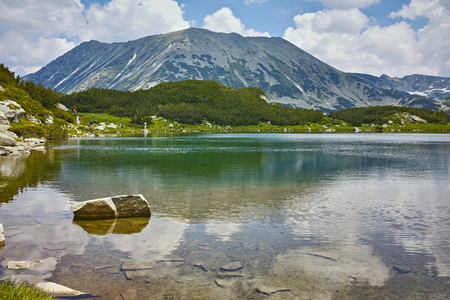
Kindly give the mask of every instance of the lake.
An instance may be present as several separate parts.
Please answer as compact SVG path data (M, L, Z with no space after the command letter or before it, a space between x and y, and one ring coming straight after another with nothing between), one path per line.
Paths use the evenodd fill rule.
M200 134L81 138L47 145L46 154L34 153L27 157L0 157L0 222L5 227L6 245L0 252L0 277L6 278L12 275L31 282L52 281L96 296L101 299L294 299L448 299L450 295L450 135L424 134L250 134ZM74 222L71 205L79 201L125 194L143 194L152 208L151 219L126 219L95 222ZM6 270L4 265L13 260L36 260L34 269L16 271ZM126 272L122 264L130 261L155 263L150 269Z

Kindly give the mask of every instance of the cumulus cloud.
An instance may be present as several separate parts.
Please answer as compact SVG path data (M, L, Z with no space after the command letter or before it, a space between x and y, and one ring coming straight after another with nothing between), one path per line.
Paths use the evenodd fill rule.
M284 34L284 38L329 64L341 70L349 72L360 72L378 75L385 73L392 76L402 76L415 73L434 75L450 76L450 54L448 50L450 46L450 40L438 37L450 37L450 21L447 17L449 13L448 9L441 4L442 0L412 0L409 5L405 5L397 12L391 13L391 18L398 18L398 22L388 26L370 25L369 18L358 9L348 9L344 10L328 9L312 13L301 14L294 17L295 27L287 28ZM420 30L415 31L408 20L413 20L422 16L429 20L428 24ZM361 3L365 1L353 1ZM342 3L347 1L337 1Z
M207 15L204 19L204 28L207 29L218 32L222 32L229 33L234 32L244 36L271 36L266 32L262 33L257 31L253 29L246 29L244 25L239 18L235 17L231 9L227 7L224 7L219 10L211 15Z
M12 70L21 75L36 71L41 67L71 49L81 42L92 39L108 42L125 41L139 38L148 35L164 33L189 27L189 22L185 21L183 15L183 5L178 5L177 1L171 0L112 0L104 5L94 4L87 8L78 0L56 1L44 0L40 1L30 0L5 0L0 2L0 60Z
M92 5L85 11L85 16L88 26L88 31L82 35L85 40L92 38L111 42L133 40L147 35L154 34L164 33L187 28L189 27L189 23L183 19L183 12L176 1L168 0L113 0L103 6L96 4Z

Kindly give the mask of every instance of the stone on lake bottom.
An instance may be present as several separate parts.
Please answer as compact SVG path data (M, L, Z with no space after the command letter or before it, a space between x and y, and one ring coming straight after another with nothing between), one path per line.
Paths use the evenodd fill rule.
M203 270L204 271L208 271L208 267L207 269L205 262L199 262L192 265L195 267L197 267Z
M121 271L126 271L141 270L146 269L152 269L155 267L156 263L156 261L154 260L127 260L122 263Z
M268 295L275 294L273 293L289 291L291 290L287 288L276 288L264 286L260 286L256 288L256 291L263 294Z
M146 278L150 276L150 272L149 274L150 269L146 269L144 270L133 270L125 271L125 276L127 279L128 280L137 280L142 278Z
M398 266L396 264L395 266L394 264L393 269L400 273L404 274L409 273L411 272L411 268Z
M47 293L51 294L55 297L71 297L76 296L85 295L85 293L75 290L56 283L50 282L43 282L41 283L37 283L35 286L39 289Z
M219 269L222 271L232 271L230 272L236 271L242 268L242 265L240 261L236 261L224 265Z
M225 272L222 271L218 272L217 276L220 278L230 278L243 277L243 275L239 273L233 272Z
M9 263L8 261L7 268L10 270L21 270L28 269L32 268L35 263L34 261L10 261Z
M233 286L235 282L234 280L226 279L228 280L220 279L215 279L215 282L218 287L225 288L229 288Z
M332 261L337 262L338 258L328 254L315 252L313 253L314 252L309 252L308 255L309 255L321 258L327 259Z

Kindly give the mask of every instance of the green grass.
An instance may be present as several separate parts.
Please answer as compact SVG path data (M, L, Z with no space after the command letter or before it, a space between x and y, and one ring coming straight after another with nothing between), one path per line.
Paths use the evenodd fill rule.
M51 296L30 285L25 283L16 283L9 279L4 281L0 282L0 300L10 300L14 299L27 300L46 300L55 299Z
M345 133L354 131L354 127L340 120L335 120L325 117L324 121L317 123L309 123L303 126L295 125L282 126L261 122L257 125L243 126L222 126L205 121L200 124L194 125L178 123L172 120L161 118L153 119L152 123L147 125L147 129L149 133L195 133L200 132L207 133L230 132L288 132L305 133L310 132L314 133L335 132ZM76 130L71 129L70 133L79 136L81 136L87 133L112 134L142 133L144 129L144 125L133 124L130 117L118 117L107 114L89 113L80 113L80 125L76 125ZM426 133L450 133L450 124L425 124L421 123L407 124L400 124L396 122L383 128L383 132L388 132L415 133L419 132ZM95 122L94 127L103 122L107 124L113 123L121 127L115 129L108 128L104 131L94 130L90 125L90 119ZM362 126L357 126L361 132L378 132L382 125L363 124Z

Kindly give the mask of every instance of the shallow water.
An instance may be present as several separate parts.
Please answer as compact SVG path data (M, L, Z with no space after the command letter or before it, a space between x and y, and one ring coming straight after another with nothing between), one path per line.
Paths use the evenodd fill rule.
M222 299L263 298L284 299L351 299L372 298L395 299L447 299L450 295L450 135L406 134L202 134L83 139L73 139L65 143L50 145L46 154L34 153L25 159L20 157L0 158L0 222L5 226L6 244L0 254L1 266L12 260L35 260L40 261L33 270L9 271L0 266L2 278L12 275L28 281L53 281L107 299ZM134 193L143 194L152 208L151 219L92 222L72 222L71 205L77 201ZM144 259L157 261L153 269L126 275L121 269L122 261ZM238 260L242 266L240 270L226 274L220 271L221 266ZM410 273L400 274L393 266L411 269Z

